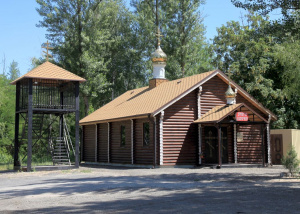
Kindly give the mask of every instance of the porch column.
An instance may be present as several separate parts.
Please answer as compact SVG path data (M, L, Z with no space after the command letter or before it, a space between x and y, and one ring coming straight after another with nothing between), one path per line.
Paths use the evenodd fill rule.
M218 164L217 168L220 169L222 165L222 144L221 131L221 127L220 125L216 128L218 128Z
M30 172L31 170L32 152L32 130L33 110L33 106L32 108L33 102L33 98L32 94L33 92L32 79L28 79L28 89L29 87L28 94L28 140L27 157L27 172Z
M96 123L95 126L95 162L97 162L97 155L98 151L97 153L98 147L98 136L97 138L98 132L97 127L98 127Z
M262 145L262 166L265 166L265 155L264 140L264 127L262 123L261 126L261 131Z
M268 157L268 165L271 165L272 164L271 159L271 152L270 137L270 126L271 116L269 113L268 118L268 122L266 127L267 133L267 145L268 149L267 147Z
M110 124L111 123L107 122L108 128L108 139L107 143L108 141L107 150L107 162L110 163Z
M162 111L160 117L159 124L160 132L159 130L160 142L160 165L163 165L163 125L164 111Z
M198 157L198 164L201 165L202 163L202 158L201 160L202 152L202 148L201 150L202 144L202 129L201 124L198 124L198 152L199 150ZM201 100L202 86L199 86L199 90L197 96L197 104L198 110L197 112L198 120L201 116Z
M157 149L157 133L156 120L156 116L154 116L153 119L153 134L152 132L153 136L153 167L154 169L157 164L157 155L156 157Z
M131 164L134 164L134 129L133 131L134 127L134 122L132 118L131 120Z
M238 161L237 160L237 126L238 125L234 124L234 162L236 165Z
M271 155L270 140L270 128L269 124L266 125L267 135L267 146L268 160L268 165L271 165Z
M198 124L198 152L199 150L198 158L199 156L198 164L201 165L202 163L202 158L201 160L202 152L202 128L201 124Z

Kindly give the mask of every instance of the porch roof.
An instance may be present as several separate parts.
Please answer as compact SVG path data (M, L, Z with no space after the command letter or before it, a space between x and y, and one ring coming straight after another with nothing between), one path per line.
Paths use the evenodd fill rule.
M250 121L255 122L263 122L267 123L267 121L244 103L238 103L240 104L227 105L223 105L217 106L213 108L198 119L193 122L196 123L219 123L224 120L227 116L233 116L235 112L239 110L240 111L248 113L249 119ZM252 116L251 118L249 117Z

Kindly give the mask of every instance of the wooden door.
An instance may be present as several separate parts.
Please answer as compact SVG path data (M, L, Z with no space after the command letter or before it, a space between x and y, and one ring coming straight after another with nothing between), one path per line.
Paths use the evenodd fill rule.
M218 131L216 127L210 126L208 126L204 128L205 135L204 140L205 138L205 162L208 163L218 163ZM228 152L227 133L227 129L226 127L222 127L221 129L222 147L222 162L224 163L228 163Z
M276 165L280 165L281 164L281 160L283 156L283 149L282 138L282 134L272 134L271 137L271 154L272 164Z
M204 128L205 136L205 162L208 163L217 163L218 161L218 152L217 148L218 142L218 132L216 127L210 126L208 126Z

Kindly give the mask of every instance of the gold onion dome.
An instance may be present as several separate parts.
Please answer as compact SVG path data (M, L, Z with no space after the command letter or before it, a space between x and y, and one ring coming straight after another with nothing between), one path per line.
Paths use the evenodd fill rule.
M159 45L158 48L151 54L151 58L152 62L166 62L167 60L167 56L163 51Z
M227 91L225 93L226 98L234 98L236 95L234 91L232 89L230 84L229 83Z

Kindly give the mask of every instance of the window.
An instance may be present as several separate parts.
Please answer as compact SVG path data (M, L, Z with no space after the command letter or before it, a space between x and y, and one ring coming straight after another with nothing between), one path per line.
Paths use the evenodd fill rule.
M123 125L121 125L121 134L120 132L121 137L121 141L120 146L122 146L120 147L125 146L126 139L125 134L125 126Z
M149 123L147 122L148 123L143 123L143 146L148 146L150 144L150 140L149 127Z

